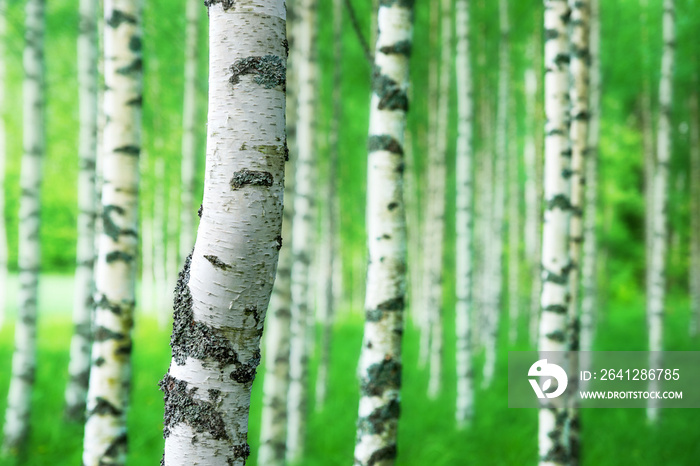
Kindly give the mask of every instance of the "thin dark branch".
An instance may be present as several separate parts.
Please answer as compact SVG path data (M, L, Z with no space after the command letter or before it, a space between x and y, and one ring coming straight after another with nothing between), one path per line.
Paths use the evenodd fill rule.
M364 52L365 57L371 66L374 62L374 58L370 50L367 40L363 34L354 9L352 5L351 0L344 0L345 5L348 11L351 23L360 43L361 46ZM376 25L372 25L372 27L376 27Z

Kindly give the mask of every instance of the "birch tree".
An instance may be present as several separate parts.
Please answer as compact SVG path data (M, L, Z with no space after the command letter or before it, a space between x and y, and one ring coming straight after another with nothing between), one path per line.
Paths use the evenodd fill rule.
M4 215L0 215L0 330L5 320L6 304L7 267L8 253L6 227L5 219ZM5 45L7 38L7 25L6 14L0 15L0 109L6 108L5 98L6 76L6 49ZM0 213L5 212L5 184L6 162L6 135L5 116L4 112L0 110ZM7 0L0 0L0 11L5 12L7 8Z
M502 302L503 288L503 255L505 207L506 167L507 150L508 126L510 64L510 47L509 38L510 30L508 14L508 0L499 0L500 33L498 99L494 173L493 213L490 240L492 244L489 257L489 279L491 283L485 310L486 323L485 352L482 386L489 387L494 377L497 352L497 340Z
M521 200L519 165L519 158L516 144L510 144L507 154L508 166L507 172L508 176L508 269L508 315L509 343L513 344L517 341L519 325L520 309L520 241L522 233L520 214L520 198ZM508 130L508 140L517 142L517 124L510 124ZM509 114L517 115L515 99L510 99Z
M581 351L592 351L593 347L595 311L597 307L597 247L596 232L598 152L600 125L600 107L601 93L599 0L590 0L590 94L588 143L585 166L585 193L584 232L583 254L581 266L581 296L581 330L580 347Z
M97 132L97 23L97 2L90 0L81 0L79 5L80 17L80 30L78 38L78 65L80 126L79 139L78 217L77 264L75 274L75 291L73 317L74 333L71 341L69 370L69 381L66 388L65 398L66 404L66 417L75 420L82 420L85 414L86 400L89 378L94 280L93 276L95 256L95 229L97 197L95 179Z
M405 125L408 106L409 60L412 43L413 1L380 2L377 18L378 32L376 44L370 114L367 192L367 232L369 255L365 309L364 334L359 366L360 380L360 396L354 462L357 466L381 465L385 466L394 465L397 453L397 432L400 409L401 363L401 343L406 283L406 228L402 187Z
M250 393L260 359L260 340L273 284L281 242L282 204L286 151L285 128L285 72L286 62L285 6L282 0L251 1L240 0L235 3L213 1L209 3L209 106L206 167L201 219L193 252L187 259L178 279L174 304L174 326L171 340L172 358L169 370L160 385L165 395L165 448L163 464L167 466L201 464L221 466L244 465L250 451L247 440Z
M666 262L668 231L669 166L672 148L671 133L672 85L675 45L675 11L674 0L663 0L663 49L659 95L659 113L657 135L656 161L653 184L653 231L650 279L647 301L647 312L649 328L649 349L650 353L649 368L662 367L661 352L663 348L663 323L666 277ZM658 400L650 399L647 405L647 417L650 422L656 421L658 414ZM649 391L655 391L658 387L658 381L652 381L649 386Z
M566 0L545 0L544 23L546 38L544 50L545 70L544 92L545 104L545 155L544 184L545 206L542 246L542 279L541 312L538 350L543 351L565 351L567 347L567 303L570 261L569 254L569 226L571 214L570 180L567 174L570 170L569 123L568 119L569 99L569 49L567 23L571 12ZM563 435L564 423L566 419L564 408L550 402L539 409L539 465L566 465L567 455Z
M26 4L23 91L23 150L20 179L21 195L19 213L18 257L19 278L18 311L15 326L15 342L7 407L5 418L3 448L6 453L16 453L22 446L28 434L33 384L36 368L36 327L40 258L40 227L42 164L45 151L44 96L44 44L45 0L28 0Z
M84 437L83 464L89 466L104 464L124 465L126 458L127 445L126 418L129 397L131 340L135 302L135 280L137 268L138 228L138 201L141 110L142 100L141 8L139 0L109 0L105 2L104 59L104 72L105 80L104 103L105 120L102 198L102 230L99 237L95 284L95 311L91 368L87 404L87 418Z
M473 165L473 130L472 71L470 60L470 42L469 38L470 4L469 0L458 0L456 4L456 71L458 118L458 132L456 162L456 242L455 246L456 264L456 327L457 346L456 350L457 370L457 402L455 415L458 426L463 427L469 423L473 415L474 393L473 383L471 327L472 309L472 287L473 257L472 253L473 195L472 177Z
M199 2L192 0L186 1L185 53L183 119L180 201L180 220L179 257L181 262L189 254L194 242L193 234L195 227L195 209L194 200L196 161L196 134L195 130L196 110L196 84L198 37Z
M700 329L700 114L698 98L698 92L694 91L691 97L690 104L690 157L691 171L690 175L691 205L690 215L691 219L691 260L689 277L690 285L691 310L690 337L696 338ZM697 87L698 82L696 74L695 81Z
M297 119L297 157L295 171L294 215L292 237L292 254L293 260L291 276L292 283L290 363L290 385L288 395L287 462L297 461L303 454L308 392L308 378L307 327L309 316L310 290L310 268L313 244L312 237L315 188L314 183L314 174L316 162L314 124L316 85L316 69L314 48L316 44L316 18L317 0L297 0L293 53L298 65L296 78L298 82Z

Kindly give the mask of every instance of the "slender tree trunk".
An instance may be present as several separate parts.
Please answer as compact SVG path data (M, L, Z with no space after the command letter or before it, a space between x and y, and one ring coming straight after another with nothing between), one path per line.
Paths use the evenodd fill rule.
M142 233L141 238L141 309L150 312L157 312L154 270L154 238L153 203L143 200L140 212L140 220ZM149 154L144 149L140 156L140 168L142 173L147 173L152 172L149 163ZM140 188L145 192L152 192L154 191L147 179L142 180Z
M691 260L689 277L690 283L691 312L690 329L690 336L695 339L700 331L700 121L698 95L697 90L692 94L690 102L690 156L691 172L690 176L691 206L690 212L691 220ZM694 81L697 89L698 80L696 75Z
M659 113L656 162L653 185L654 193L653 210L653 233L651 263L650 289L648 290L647 311L649 326L649 349L650 353L649 368L662 367L661 351L663 350L663 321L666 279L666 262L668 231L669 166L672 149L671 121L675 38L675 11L674 0L664 0L663 9L663 49L659 98ZM655 422L658 417L658 400L650 399L647 405L647 417L650 422ZM649 391L655 391L658 387L658 380L649 383Z
M18 296L18 311L15 326L15 345L4 430L3 451L15 454L22 446L28 434L32 392L36 365L36 325L40 261L40 198L42 175L42 162L45 150L44 99L44 0L28 0L26 4L25 43L23 62L24 69L23 120L23 151L20 181L22 195L20 200L18 258L20 292Z
M335 299L336 295L335 288L337 243L338 203L336 186L337 180L337 167L340 147L339 142L340 122L342 115L342 19L343 6L341 0L333 0L334 57L333 94L333 113L329 138L330 156L328 169L325 202L325 212L323 222L323 247L321 270L325 271L323 277L325 284L321 297L323 313L320 353L316 385L316 408L321 409L324 405L327 396L328 378L333 327L336 303Z
M401 348L406 280L406 228L402 187L405 125L408 106L409 60L412 41L412 2L381 2L378 13L378 27L370 115L367 191L367 231L369 255L365 309L365 322L363 343L360 358L360 396L354 462L355 466L392 466L395 462L397 451L397 434L400 409L401 363Z
M520 201L521 197L519 167L519 157L517 144L513 143L509 147L507 155L508 161L508 245L509 252L508 259L508 291L509 295L508 306L509 341L512 345L517 341L518 335L520 311L520 241L522 234L520 214ZM513 124L509 125L508 136L510 141L517 142L517 126L514 117L517 113L515 99L510 100L510 113L513 117Z
M299 84L297 115L297 154L295 179L294 215L292 237L292 254L293 260L291 278L292 303L291 308L290 379L288 397L287 454L287 461L292 462L301 458L303 454L307 412L308 374L307 332L310 298L310 268L313 243L312 238L315 187L313 183L316 160L315 148L314 121L316 89L316 69L314 48L316 44L316 0L298 0L296 13L294 40L294 57L297 61L296 78Z
M179 264L178 258L179 252L179 226L177 222L173 221L166 221L165 229L167 236L167 244L165 260L166 266L164 296L166 303L172 296L172 291L177 281ZM166 219L177 219L180 212L180 193L176 181L174 177L170 179ZM164 319L169 325L172 315L164 305Z
M531 285L529 321L528 334L531 342L537 340L533 337L537 332L537 315L539 311L539 304L540 290L535 290L538 281L540 265L539 258L535 255L539 250L538 244L541 197L539 196L537 186L542 183L538 178L536 149L535 144L535 134L540 128L535 120L537 92L537 77L534 69L528 69L525 74L525 110L526 132L524 148L525 188L525 254L527 259L528 269L532 271L531 276L532 280ZM539 54L539 50L533 50L533 54Z
M135 301L135 277L137 269L138 223L138 194L142 84L141 37L141 4L133 0L105 1L105 92L104 97L105 125L102 200L103 230L100 235L96 271L96 302L90 380L84 441L83 462L84 466L96 466L100 464L124 465L127 451L126 418L129 398L131 339Z
M196 134L195 130L196 112L196 83L198 38L198 22L200 11L200 3L193 0L186 1L185 55L183 116L182 157L181 165L180 212L179 260L181 264L191 250L194 243L195 217L196 208L194 204L194 199L196 164Z
M595 312L597 308L597 252L596 229L597 195L597 173L600 120L601 80L600 73L600 33L599 0L590 0L591 15L590 20L590 123L588 135L588 144L586 156L585 197L583 258L581 264L581 293L582 297L581 306L581 336L580 347L581 351L592 351L593 347Z
M544 84L545 100L545 170L544 189L546 207L543 227L542 256L543 284L541 302L542 309L538 347L540 351L565 351L567 347L567 303L570 261L569 254L569 226L571 214L570 180L567 174L570 169L569 124L569 82L568 65L569 49L567 23L571 12L566 0L545 0L544 25L546 31L545 54L545 80ZM539 464L543 466L564 465L568 459L562 432L566 418L564 407L550 402L539 409Z
M456 162L456 243L455 247L456 261L456 331L457 388L456 420L459 427L464 427L471 422L474 408L474 387L472 361L471 321L473 308L472 293L473 257L472 251L473 201L473 128L472 71L470 59L470 42L469 38L470 0L458 0L456 6L456 71L458 118L458 132Z
M508 147L507 140L508 136L510 59L508 0L499 0L500 31L499 74L497 120L495 153L493 209L490 239L492 244L489 259L490 280L491 282L485 314L486 318L485 355L482 384L483 387L489 387L495 374L498 335L503 291L503 254L505 210L506 162Z
M154 290L155 294L154 301L157 321L160 328L165 328L170 313L168 304L166 298L170 295L167 284L166 271L167 267L166 262L167 239L165 233L167 220L166 209L165 162L163 156L158 156L155 161L155 185L153 191L153 215L150 217L153 242L153 260Z
M285 9L283 0L250 1L240 0L233 6L225 2L209 2L209 107L205 185L201 218L194 250L179 276L175 299L175 317L171 344L173 356L168 373L160 384L165 394L165 450L163 464L167 466L201 464L220 466L244 465L249 452L247 437L251 387L260 359L260 340L273 284L281 240L282 204L286 147L284 115L285 107Z
M77 263L75 274L75 297L73 314L74 332L70 347L69 380L65 391L66 417L73 420L84 420L89 377L94 281L96 198L95 173L96 157L97 119L97 2L90 0L80 0L80 31L78 41L78 69L80 109L79 162L80 169L78 183L78 207L79 211L78 224Z
M570 261L569 280L568 327L570 356L569 361L569 382L573 388L578 385L579 317L579 285L581 254L583 238L583 230L585 159L588 147L589 107L589 67L590 55L589 46L590 4L589 0L568 0L571 11L570 64L571 81L569 91L571 106L570 124L571 160L571 213L569 229L569 257ZM580 455L579 449L580 419L577 404L572 397L569 403L567 425L568 437L569 465L575 466L579 465Z
M6 132L5 117L4 113L0 113L0 330L5 320L6 306L6 298L8 249L7 242L5 215L5 184L6 162ZM6 108L5 98L6 78L6 60L7 23L6 14L0 15L0 108ZM7 0L0 0L0 11L5 12L7 8Z

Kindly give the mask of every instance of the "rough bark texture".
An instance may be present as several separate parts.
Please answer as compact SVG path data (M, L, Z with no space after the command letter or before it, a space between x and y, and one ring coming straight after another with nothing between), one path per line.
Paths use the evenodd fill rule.
M359 365L360 383L360 397L354 462L356 466L389 466L394 464L397 452L397 430L400 411L401 359L401 344L406 283L406 228L402 184L404 161L404 135L408 106L409 62L412 39L413 1L381 1L377 17L378 30L370 111L367 198L367 230L369 258L365 307L365 327Z
M87 404L87 417L84 440L83 465L88 466L105 464L124 465L126 458L127 447L126 414L128 406L130 378L131 332L135 302L135 278L137 267L138 225L138 195L142 85L141 32L141 4L133 0L105 1L104 61L105 75L104 109L105 113L102 201L102 231L99 237L95 284L96 309L95 313L90 381Z
M591 15L590 22L590 105L589 109L590 121L585 168L586 172L585 177L586 182L585 189L584 236L583 255L581 263L581 328L580 351L592 351L593 347L595 313L597 308L597 252L596 229L597 195L597 173L600 118L601 83L600 70L600 33L599 0L590 0Z
M429 363L430 371L428 389L428 397L432 399L437 397L442 387L443 331L443 260L446 194L445 190L450 94L450 87L452 64L452 0L442 0L440 8L440 72L438 86L437 109L434 142L429 149L428 186L428 202L426 220L426 244L424 249L427 275L425 280L426 286L424 293L426 304L425 311L430 323L430 340Z
M662 368L661 352L663 348L663 321L666 279L666 263L668 231L669 166L672 149L671 121L674 58L675 46L675 13L674 0L664 0L663 9L663 49L659 95L659 111L656 160L653 185L653 231L650 279L647 301L647 312L649 327L649 349L650 353L649 368ZM658 400L649 400L647 407L647 419L653 423L658 418ZM658 388L658 381L652 381L649 386L649 390L654 391Z
M499 0L500 29L499 68L498 98L493 191L493 208L490 238L491 246L489 257L489 279L491 283L489 289L486 306L484 310L486 319L485 352L482 386L489 387L493 379L495 372L497 349L497 341L503 297L503 252L505 215L506 163L508 147L508 125L510 65L510 52L509 37L510 31L507 0Z
M85 412L90 366L91 333L94 281L93 275L95 256L95 226L97 197L95 181L97 125L97 3L91 0L80 0L80 33L78 39L78 68L80 112L78 202L79 217L78 224L77 264L75 274L75 296L73 315L74 332L70 347L69 380L65 391L66 417L73 420L83 420Z
M194 202L196 163L196 134L195 130L196 112L196 81L198 40L198 19L200 14L201 4L195 0L187 0L186 5L185 54L183 116L182 156L181 165L180 212L179 262L182 263L191 250L194 242L195 216L197 208Z
M544 84L545 106L545 166L544 191L546 207L543 228L542 253L542 280L541 313L538 350L543 351L565 351L567 347L567 327L568 291L570 264L569 251L569 226L571 214L570 186L569 107L569 47L567 25L571 13L566 0L545 0L544 22L545 26L545 80ZM541 407L539 413L539 464L543 466L564 465L568 460L563 430L566 419L566 412L563 406L557 406L551 399L548 404Z
M5 320L6 304L7 264L8 254L5 216L0 214L0 327L1 329ZM5 40L6 42L7 21L5 15L1 15L0 20L0 108L5 108L6 68L5 60L6 54ZM6 161L6 129L4 115L0 113L0 212L5 212L5 183ZM0 11L6 11L7 5L7 0L0 0Z
M458 132L456 162L456 241L455 249L456 261L456 324L457 398L455 415L458 426L463 427L470 423L473 415L474 396L472 360L471 322L473 305L472 300L472 284L473 262L472 246L473 206L473 127L472 72L470 60L469 21L470 0L458 0L456 6L456 72L458 116Z
M41 263L39 238L40 226L40 193L42 174L42 161L45 149L44 100L44 0L29 0L26 5L25 42L23 61L24 72L23 117L23 150L20 180L22 195L20 199L18 257L19 279L18 310L15 326L15 345L7 408L5 416L3 448L4 452L16 453L28 436L31 398L36 365L36 325L39 272Z
M160 383L165 395L165 449L163 464L168 466L202 464L219 466L244 465L250 451L247 440L250 393L260 359L260 340L274 279L281 239L282 205L286 151L284 114L286 53L285 9L283 0L251 1L239 0L234 3L209 2L209 106L205 184L201 218L194 250L181 271L175 293L173 334L171 339L172 359L168 373Z
M314 175L316 162L314 124L317 73L315 61L317 0L298 0L296 4L294 41L291 46L298 65L295 71L298 82L297 119L297 156L295 172L295 188L293 230L292 235L292 284L290 366L290 385L288 397L287 456L289 462L298 460L303 454L307 409L308 387L308 359L307 328L309 316L310 290L310 268L313 249L312 237L315 188L314 183Z
M691 97L690 106L690 142L691 152L690 156L691 170L690 176L691 204L691 260L689 278L690 283L691 315L689 332L691 337L696 338L700 330L700 122L698 93L696 90ZM697 75L695 81L697 87Z

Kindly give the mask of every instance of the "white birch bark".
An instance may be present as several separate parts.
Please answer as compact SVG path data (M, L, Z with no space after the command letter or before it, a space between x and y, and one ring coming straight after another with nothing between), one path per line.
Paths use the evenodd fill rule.
M698 92L694 91L691 97L690 104L690 176L691 206L690 210L691 222L691 255L690 260L689 283L691 306L691 315L689 333L692 338L697 337L700 330L700 122ZM698 82L697 74L694 81L697 89Z
M510 65L510 49L509 38L510 30L508 12L508 0L499 0L500 33L498 101L494 170L493 213L490 238L491 245L490 254L488 258L490 287L485 310L486 323L485 350L482 386L489 387L494 377L497 353L497 345L503 290L503 254L505 210L506 162L508 147L508 125Z
M260 340L274 279L281 239L282 205L286 148L284 115L285 109L285 9L283 0L250 1L240 0L233 3L218 0L209 2L209 106L205 184L201 218L194 250L180 274L176 290L171 365L161 384L165 397L165 449L163 462L165 466L203 464L215 466L244 465L249 452L247 437L251 387L260 359Z
M452 0L442 0L440 10L440 69L437 106L435 144L429 151L428 185L429 189L428 196L429 208L426 218L426 238L429 242L426 249L426 260L428 264L427 289L424 291L427 305L426 310L430 324L430 371L428 387L428 397L435 400L442 388L443 338L443 307L442 292L446 193L445 189L446 177L446 164L449 123L450 86L452 67Z
M104 104L105 119L102 200L102 231L99 237L95 284L95 313L90 381L87 404L87 418L84 437L83 462L84 466L96 466L100 464L121 465L125 463L127 450L126 415L128 407L130 375L131 332L135 302L135 278L137 267L138 225L138 195L142 85L141 34L141 6L138 0L109 0L105 2L104 59L105 81Z
M198 22L200 11L200 2L193 0L187 0L186 7L184 87L183 106L183 126L181 172L180 201L180 226L179 249L179 262L182 263L192 249L194 242L195 216L196 208L194 202L196 162L196 134L195 130L196 108L196 83L198 38Z
M585 352L592 351L593 347L595 314L597 307L597 246L596 233L598 152L600 128L601 73L600 68L600 33L599 0L590 0L591 15L590 22L590 101L589 113L590 117L585 168L586 172L585 198L583 255L581 265L581 330L580 349Z
M294 41L292 45L294 56L297 61L296 78L298 82L297 119L297 156L295 172L295 189L292 240L292 254L293 260L291 276L292 303L291 308L290 383L288 395L288 418L286 447L287 461L292 462L300 459L303 455L307 409L308 387L308 341L307 328L309 316L310 292L310 269L313 244L312 239L314 224L313 220L315 188L314 183L314 175L316 162L314 124L316 86L315 48L316 44L316 16L317 0L299 0L296 4Z
M649 368L662 368L661 352L663 349L663 321L666 279L666 261L668 234L669 165L672 151L671 121L674 59L675 45L675 11L674 0L663 0L663 49L659 95L659 111L656 162L653 184L653 231L650 279L647 302L647 312L649 327L649 349L650 353ZM658 417L658 400L649 400L647 406L647 419L654 423ZM658 388L658 381L652 381L649 385L649 390L654 391Z
M570 263L569 254L569 227L571 212L569 169L570 165L569 128L569 76L568 72L569 50L567 23L571 13L566 0L545 0L544 7L545 44L544 48L545 70L544 95L545 101L545 155L544 186L545 206L542 246L542 281L541 312L538 350L543 351L567 351L567 301ZM566 418L564 407L550 400L548 405L542 406L539 411L539 466L565 465L568 459L563 436L564 425Z
M0 215L0 330L5 322L6 304L7 266L8 252L5 217L4 215ZM6 55L7 25L6 14L0 15L0 108L6 108L5 98L6 78ZM0 213L4 213L5 209L5 187L6 165L6 132L5 117L4 113L0 113ZM7 7L7 0L0 0L0 11L5 12Z
M18 259L19 276L18 311L15 326L15 342L7 407L5 417L3 451L15 454L22 446L28 434L33 384L36 367L36 326L39 272L41 264L39 235L40 229L42 162L45 150L44 97L44 0L28 0L26 4L23 95L23 150L20 179L21 196L19 212Z
M84 418L89 377L94 281L96 206L97 202L95 181L97 124L97 2L90 0L81 0L79 5L80 15L80 30L78 40L78 62L80 129L79 140L78 219L77 264L75 274L75 296L73 315L74 333L70 345L69 379L65 394L66 407L65 412L67 418L80 421Z
M406 228L402 188L405 126L408 106L409 60L412 43L412 2L408 1L380 2L377 18L378 30L370 111L367 192L367 230L369 257L365 306L365 327L359 367L361 385L354 462L355 466L392 466L395 462L397 451L397 432L400 409L401 363L401 343L406 285Z
M474 396L472 360L471 321L473 305L472 300L472 284L473 262L472 246L473 206L473 128L472 71L470 59L470 42L469 38L470 0L458 0L456 4L456 73L458 116L458 133L456 159L456 239L455 249L456 273L456 338L457 384L456 421L459 427L464 427L470 423L473 415Z

